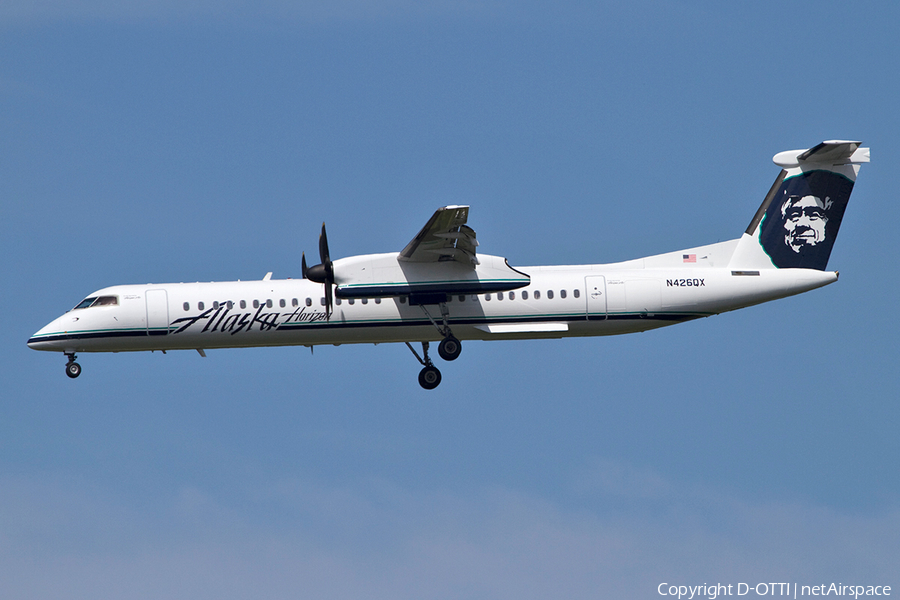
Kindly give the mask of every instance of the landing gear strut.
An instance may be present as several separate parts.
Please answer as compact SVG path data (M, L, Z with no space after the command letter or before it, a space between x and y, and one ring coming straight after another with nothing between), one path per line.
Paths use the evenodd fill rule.
M443 338L438 347L438 352L443 360L452 361L459 357L462 347L459 339L453 336L448 323L449 311L445 301L434 301L439 299L431 297L427 299L420 297L420 302L416 302ZM435 388L441 383L441 373L434 365L428 354L429 342L424 340L422 344L424 357L420 357L410 343L405 343L423 367L419 374L419 384L425 389L430 390ZM442 324L438 324L425 306L425 302L439 305L441 312ZM411 296L409 304L414 304Z
M459 357L462 348L459 340L453 336L448 323L449 311L445 302L439 302L442 319L442 325L439 325L430 314L424 304L420 306L425 314L444 339L440 342L438 350L440 357L447 361L452 361Z
M81 374L82 370L81 366L75 361L76 357L75 353L67 353L65 354L68 358L68 361L66 365L66 373L69 378L77 378Z
M417 359L424 366L420 372L418 378L419 383L424 389L429 390L436 388L441 383L441 373L434 365L428 354L429 344L428 340L422 343L424 358L419 355L408 341L406 344Z

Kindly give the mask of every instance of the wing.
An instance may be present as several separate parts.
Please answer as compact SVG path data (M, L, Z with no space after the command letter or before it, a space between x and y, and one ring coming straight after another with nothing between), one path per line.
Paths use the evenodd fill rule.
M445 301L448 294L478 294L513 290L529 285L530 276L510 267L505 258L483 254L480 260L476 256L477 243L474 230L466 226L469 206L446 206L437 210L424 227L400 253L371 254L343 258L333 262L337 298L356 298L408 296L410 304L435 304Z
M466 225L469 206L447 206L438 209L423 228L399 254L398 260L406 262L431 262L456 261L466 265L473 269L480 263L475 255L478 244L474 230Z

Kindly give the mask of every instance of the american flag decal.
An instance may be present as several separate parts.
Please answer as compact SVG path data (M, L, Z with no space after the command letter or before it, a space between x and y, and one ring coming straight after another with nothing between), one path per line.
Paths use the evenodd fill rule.
M683 263L696 263L696 254L684 254L683 257Z

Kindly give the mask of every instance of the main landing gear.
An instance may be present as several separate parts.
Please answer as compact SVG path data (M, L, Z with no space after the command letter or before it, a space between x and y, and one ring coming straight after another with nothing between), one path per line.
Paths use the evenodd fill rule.
M66 365L66 375L70 378L77 378L81 374L82 370L81 366L75 361L76 357L75 353L67 353L65 354L68 358L68 361Z
M442 322L440 326L430 314L424 304L420 306L425 314L444 339L440 342L438 350L441 358L447 361L452 361L459 357L462 348L459 340L453 336L448 323L449 311L445 302L439 302L441 312Z
M447 361L452 361L459 357L462 348L459 340L452 335L448 335L439 343L438 352L441 358Z
M462 349L461 343L451 332L448 322L449 312L445 302L440 302L440 306L442 318L442 326L438 324L430 314L424 304L420 306L427 317L443 337L438 347L438 352L441 358L447 361L452 361L458 358ZM423 367L419 374L419 384L425 389L430 390L436 388L441 381L441 373L434 365L428 354L429 342L422 342L424 356L420 357L408 341L406 344Z
M422 343L424 359L418 354L409 342L405 343L417 359L424 366L420 372L418 378L419 383L424 389L429 390L436 388L441 383L441 373L434 365L428 354L428 350L430 344L427 340Z

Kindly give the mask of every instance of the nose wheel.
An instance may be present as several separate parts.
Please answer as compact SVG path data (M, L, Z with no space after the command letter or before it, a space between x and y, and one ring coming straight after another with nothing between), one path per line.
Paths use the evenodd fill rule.
M66 374L68 377L73 379L78 377L82 371L82 367L75 361L76 357L74 353L66 354L68 361L66 365Z

